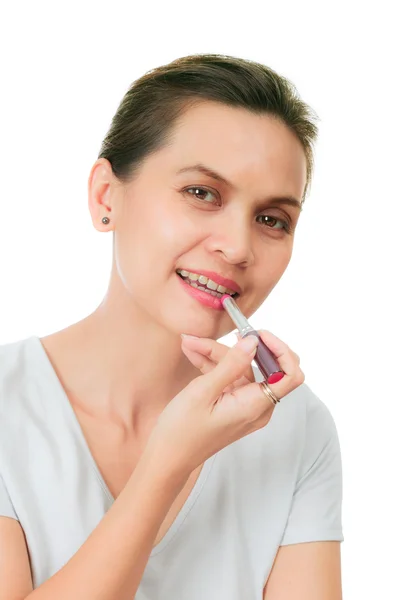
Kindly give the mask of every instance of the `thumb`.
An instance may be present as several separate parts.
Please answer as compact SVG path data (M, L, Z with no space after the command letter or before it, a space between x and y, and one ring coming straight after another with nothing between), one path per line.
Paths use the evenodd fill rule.
M225 388L241 377L248 369L251 362L255 355L259 339L253 335L249 335L244 338L239 340L237 344L230 349L212 371L203 376L203 380L208 390L212 393L214 397L221 394Z

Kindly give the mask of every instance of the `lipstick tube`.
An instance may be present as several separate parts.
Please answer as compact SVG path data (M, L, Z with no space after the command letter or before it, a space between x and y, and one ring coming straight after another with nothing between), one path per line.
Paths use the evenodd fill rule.
M230 316L237 328L241 338L252 335L256 336L259 340L254 360L268 383L275 383L281 380L285 375L272 353L265 344L256 330L251 325L241 311L232 297L226 294L221 299L221 303L223 307Z

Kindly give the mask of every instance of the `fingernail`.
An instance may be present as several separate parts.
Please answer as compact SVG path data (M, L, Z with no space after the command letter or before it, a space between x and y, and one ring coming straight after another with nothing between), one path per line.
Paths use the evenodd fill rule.
M180 334L183 339L185 338L200 339L196 336L195 336L187 334L182 333Z
M249 335L239 341L238 344L243 350L249 354L252 354L257 347L259 341L257 337L253 335Z

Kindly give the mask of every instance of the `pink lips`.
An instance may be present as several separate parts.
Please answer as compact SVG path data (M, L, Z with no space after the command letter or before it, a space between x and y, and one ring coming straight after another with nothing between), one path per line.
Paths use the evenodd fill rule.
M213 309L223 311L223 307L219 298L201 290L201 289L193 287L184 280L177 274L177 278L183 287L186 292L202 304Z

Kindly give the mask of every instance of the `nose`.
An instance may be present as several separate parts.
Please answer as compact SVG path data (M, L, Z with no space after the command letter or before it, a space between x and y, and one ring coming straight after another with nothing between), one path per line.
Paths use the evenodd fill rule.
M251 225L244 216L243 214L238 214L233 218L221 220L215 224L215 228L207 240L207 247L210 252L218 252L222 254L224 258L228 263L242 266L250 266L254 261L253 241L251 229Z

